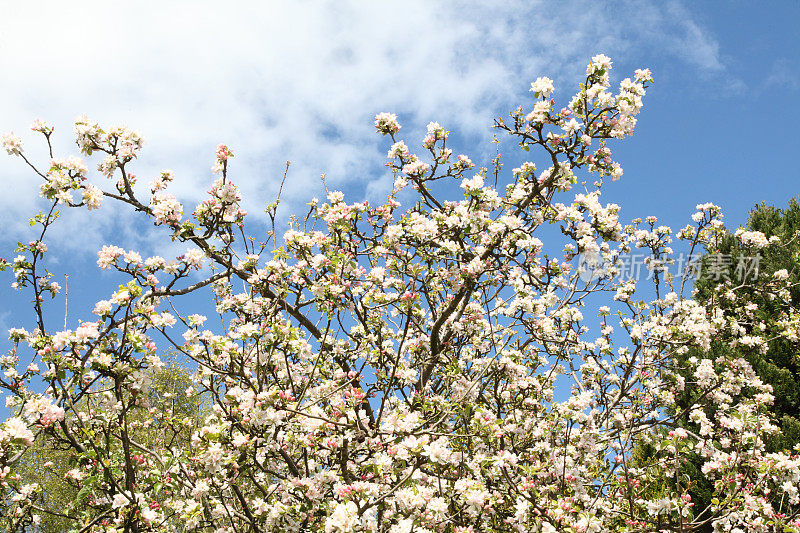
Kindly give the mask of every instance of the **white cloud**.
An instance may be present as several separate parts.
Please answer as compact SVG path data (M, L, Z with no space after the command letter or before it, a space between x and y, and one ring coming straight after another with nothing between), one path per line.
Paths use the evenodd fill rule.
M408 144L417 144L423 125L433 119L473 140L488 139L490 120L527 96L528 83L538 75L574 80L591 54L602 52L613 56L623 74L658 53L705 71L724 71L717 44L680 4L614 3L613 11L593 2L509 2L489 7L470 2L253 2L234 4L194 0L169 2L144 1L134 4L96 1L76 3L29 1L10 4L0 22L0 67L4 73L0 130L22 132L34 117L56 124L60 151L72 150L68 134L74 117L84 113L104 124L123 123L142 131L147 141L137 172L145 184L160 168L172 168L178 176L174 191L191 205L201 198L211 180L210 168L216 143L225 142L235 150L232 176L242 187L253 212L275 196L285 160L293 161L284 197L295 207L320 193L319 174L325 171L331 188L351 187L368 195L379 190L385 146L370 124L375 113L386 110L400 114ZM0 160L2 222L12 234L32 208L36 189L30 173L3 155ZM84 218L71 216L62 234L83 233ZM120 219L106 209L99 226L108 228ZM103 228L82 241L93 249ZM35 144L26 134L26 147Z
M800 87L800 76L798 76L798 70L795 64L785 58L778 58L774 60L770 69L759 88L763 91L764 90L775 87L790 91L797 91Z
M11 311L4 311L0 313L0 339L6 336L7 332L10 327L8 320L11 315Z

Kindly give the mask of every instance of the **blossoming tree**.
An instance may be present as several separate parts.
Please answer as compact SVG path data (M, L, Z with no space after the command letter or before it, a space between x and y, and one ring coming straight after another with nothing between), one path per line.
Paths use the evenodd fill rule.
M800 531L797 512L800 459L796 453L765 453L763 436L776 430L765 409L773 395L741 357L691 357L679 369L677 356L693 348L701 353L721 334L745 350L763 350L771 339L796 335L800 324L782 275L760 282L758 292L786 308L781 321L754 323L745 301L723 307L693 302L686 280L658 270L646 286L619 276L620 256L638 248L656 265L671 260L673 238L694 249L725 232L717 206L701 204L691 223L675 234L652 218L623 226L617 205L600 203L602 184L623 174L606 141L632 135L651 73L643 69L610 91L610 59L594 56L577 94L559 111L551 79L541 77L532 84L533 110L517 109L493 125L545 161L543 170L527 162L505 177L498 159L483 169L447 148L448 131L431 122L419 156L398 137L400 126L393 114L376 115L376 130L392 140L388 155L395 185L383 205L346 202L343 193L331 192L277 240L270 232L248 239L240 195L229 174L230 149L219 146L214 169L219 174L206 199L187 217L181 203L166 191L174 175L166 170L152 182L147 197L135 194L132 168L143 140L126 128L105 129L85 118L76 123L77 144L83 156L103 155L98 169L115 184L107 190L87 183L88 167L81 158L52 159L46 171L28 158L18 137L4 136L4 149L23 159L42 180L41 194L52 207L32 220L41 227L41 238L20 246L19 257L1 266L14 270L16 288L34 293L35 326L10 330L14 349L1 359L10 417L0 426L1 522L6 531L24 531L39 521L41 488L17 474L28 447L42 434L75 453L68 479L86 495L81 505L63 512L78 532L211 531L440 532L515 531L687 531L710 524L719 531ZM174 261L104 245L97 263L130 279L93 308L96 318L64 332L53 329L45 321L43 295L60 289L43 268L46 235L58 205L95 209L104 200L129 205L189 248ZM179 434L188 421L168 408L148 409L148 369L158 368L163 350L175 350L197 367L195 383L184 394L210 397L208 414L186 444L146 438L140 424L155 424ZM689 453L703 456L703 472L714 485L715 497L704 510L693 507L681 462ZM204 328L205 317L181 308L182 295L211 288L225 328ZM698 396L687 409L691 428L676 424L675 397L686 385L687 370ZM552 257L537 234L546 225L558 226L567 242L562 257ZM604 272L587 278L573 264L577 254L602 258ZM444 200L437 179L460 182L462 196ZM630 459L642 442L655 450L647 463ZM53 129L38 120L33 127L49 145ZM595 177L593 186L572 192L581 174ZM755 239L753 246L780 246ZM399 199L414 198L404 211Z

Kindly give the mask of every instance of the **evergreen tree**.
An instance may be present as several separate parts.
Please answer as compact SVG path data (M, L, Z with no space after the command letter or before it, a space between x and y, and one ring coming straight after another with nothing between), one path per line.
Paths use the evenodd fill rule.
M800 203L793 197L785 210L763 203L754 207L750 212L746 227L747 231L761 232L767 239L777 237L781 244L757 250L743 243L735 235L727 234L720 239L718 249L708 251L704 262L714 261L713 255L723 259L728 269L727 276L700 276L696 284L696 298L703 301L713 298L716 286L738 284L747 280L743 277L766 279L782 270L786 271L793 286L788 296L792 304L800 303L800 271L797 267L800 256ZM772 386L775 399L769 410L773 413L776 425L780 426L780 432L767 441L767 450L771 452L793 449L800 441L800 342L779 338L770 342L765 354L756 349L743 349L741 354L752 366L761 379ZM754 311L755 316L779 327L781 321L789 318L785 313L785 305L781 302L762 297L758 293L758 282L749 291L753 302L758 303L758 309Z
M762 296L759 292L760 280L766 280L784 269L793 285L784 298L793 304L800 303L800 270L797 266L800 255L800 202L793 198L785 210L764 203L757 205L750 211L746 227L735 234L725 233L720 235L714 248L707 248L700 262L695 298L705 303L718 298L723 306L736 307L741 299L726 299L728 290L747 282L752 286L745 290L756 307L749 310L754 322L761 320L779 330L782 322L791 319L786 312L786 302ZM800 440L800 342L780 338L770 341L765 352L755 347L739 346L731 349L729 339L719 338L713 342L709 351L704 352L694 349L679 357L678 364L683 366L689 358L694 357L714 360L723 355L739 356L747 360L761 379L773 387L774 403L766 407L780 431L765 440L766 452L793 450ZM698 454L682 465L683 474L689 483L691 496L695 505L695 517L700 516L711 505L718 505L711 498L714 488L701 471L703 460ZM693 376L686 372L686 385L678 401L678 424L692 430L698 430L689 418L690 410L699 400ZM766 239L777 238L780 242L763 248L753 244L760 236L749 232L760 232ZM639 450L641 461L646 462L647 450ZM711 532L712 528L709 521L703 530ZM707 412L707 417L714 417L715 413Z

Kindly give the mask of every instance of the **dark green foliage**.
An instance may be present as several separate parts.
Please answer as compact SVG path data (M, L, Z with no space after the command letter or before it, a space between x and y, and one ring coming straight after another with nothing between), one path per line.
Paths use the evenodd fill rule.
M753 323L764 322L769 326L785 316L784 303L761 296L759 292L760 285L777 271L786 269L793 284L800 284L800 270L797 266L800 255L800 203L793 198L786 209L780 209L763 203L754 207L749 214L746 230L762 232L767 238L777 236L781 242L760 250L743 244L732 234L721 236L715 249L707 249L702 261L701 275L695 284L696 299L704 303L718 296L721 289L737 287L740 294L744 292L758 307L753 316ZM734 352L734 356L745 357L762 381L772 386L775 402L768 409L780 431L765 441L767 452L791 451L800 440L800 343L781 339L771 341L765 355L755 349L743 348L730 348L729 340L724 337L713 343L709 354L694 349L676 361L680 365L691 356L713 360L724 352ZM692 479L689 492L695 505L696 516L710 504L713 487L699 469L704 461L698 456L684 464L683 471ZM698 395L691 376L686 375L687 387L677 401L679 413L694 404ZM743 278L737 268L743 265L753 266L752 261L745 258L757 256L758 276ZM800 288L794 285L789 294L793 305L800 304ZM708 266L715 262L720 265L719 257L725 257L726 268L712 272ZM681 416L677 422L695 431L687 416ZM722 300L721 305L738 305ZM713 531L708 523L704 531ZM749 283L750 287L740 287L742 283Z
M717 250L707 250L707 255L720 254L731 257L729 276L733 284L738 284L735 268L739 258L759 254L758 266L760 277L768 277L782 269L788 270L790 282L795 285L789 293L793 305L800 304L800 271L797 267L800 250L800 203L793 198L786 209L781 209L761 203L751 210L746 228L752 231L759 231L769 238L775 236L780 239L780 245L774 245L757 251L742 245L732 234L721 239ZM780 433L767 441L767 452L791 450L800 440L800 343L781 339L770 341L768 352L764 355L755 350L742 351L741 355L745 357L762 380L772 386L775 400L769 410L773 413L775 422L781 429ZM770 325L783 317L784 311L780 302L762 297L758 294L759 282L755 281L752 288L744 289L758 306L754 317ZM700 278L696 284L697 292L696 298L704 302L713 297L714 286L725 282L707 277Z

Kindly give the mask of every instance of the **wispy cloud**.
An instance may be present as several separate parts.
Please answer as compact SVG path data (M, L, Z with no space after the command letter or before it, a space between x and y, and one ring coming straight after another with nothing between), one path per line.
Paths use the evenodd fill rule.
M761 88L762 90L777 87L792 91L796 91L800 89L800 77L798 73L797 65L792 63L787 58L777 58L773 63L767 75L764 80Z
M5 337L7 332L10 327L8 320L11 315L11 311L0 312L0 338Z
M528 83L540 74L572 81L592 54L600 52L613 56L622 70L632 68L654 56L681 62L703 72L725 71L716 41L680 3L510 2L488 6L475 2L298 2L252 2L223 10L218 2L192 0L173 2L140 1L135 9L112 2L34 2L19 2L7 7L0 28L0 67L5 74L0 96L6 104L0 116L0 129L22 131L33 118L44 118L58 126L60 151L72 153L68 131L75 116L85 113L105 124L125 123L142 131L148 141L137 171L145 184L161 168L172 168L179 177L174 189L190 206L201 198L211 179L209 170L215 144L223 141L234 148L233 177L242 187L253 211L275 196L285 160L293 161L285 194L290 205L299 205L320 190L319 173L327 173L329 185L370 194L380 189L385 148L371 126L373 114L386 110L398 112L413 143L428 120L435 120L473 140L489 138L488 122L527 94ZM0 156L2 222L11 232L32 208L36 184L18 162ZM65 227L83 236L84 218L71 214ZM102 226L84 240L95 244L105 231ZM106 228L113 226L118 214L105 211Z

